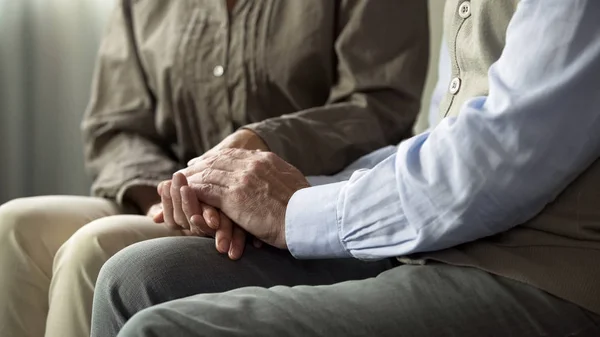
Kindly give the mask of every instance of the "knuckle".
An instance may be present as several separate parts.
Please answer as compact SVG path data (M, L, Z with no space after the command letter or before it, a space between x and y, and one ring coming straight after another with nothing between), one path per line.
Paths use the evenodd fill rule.
M195 214L193 214L193 210L190 204L185 202L183 202L182 205L182 210L185 217L191 217L191 216Z
M211 168L207 168L206 170L202 171L201 175L201 179L204 180L206 180L210 174L211 174L212 170Z
M247 166L248 169L246 172L243 173L248 174L248 172L247 171L256 171L258 168L258 162L256 161L251 161Z
M221 153L225 155L231 155L237 150L234 148L227 148L221 151Z
M178 213L174 214L174 222L179 225L182 226L188 225L187 219L186 219L184 215L177 212Z
M202 225L197 225L191 228L192 232L198 235L205 236L209 236L211 235L211 231L206 226Z
M209 167L213 165L216 161L218 157L218 153L215 153L215 154L208 157L204 160L205 165Z
M262 155L265 160L269 162L271 162L275 161L278 157L272 152L262 152Z
M214 188L212 184L208 183L206 183L198 186L198 192L201 194L206 195L211 194Z
M241 189L237 189L232 195L233 200L237 203L246 203L248 200L248 194L245 190Z
M248 185L252 182L252 178L253 176L251 172L244 172L244 173L240 178L240 185L236 186L237 189L243 189L245 185L246 186Z
M262 171L266 169L267 165L268 164L264 161L259 159L260 160L255 160L249 163L249 171L256 172Z

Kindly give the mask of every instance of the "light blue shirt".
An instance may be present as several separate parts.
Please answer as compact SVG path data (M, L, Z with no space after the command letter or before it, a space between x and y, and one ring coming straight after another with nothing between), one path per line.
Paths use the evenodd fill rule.
M289 202L286 214L286 238L289 249L296 258L354 257L361 259L377 259L443 249L506 231L534 216L591 163L600 156L600 0L522 0L508 28L505 48L500 58L489 70L489 96L475 97L465 102L458 117L443 119L432 129L393 146L384 148L360 159L338 175L331 177L311 177L311 183L321 185L297 191ZM435 106L447 87L450 70L448 51L443 46L440 68L442 81L433 99ZM432 121L437 123L437 109L432 109Z

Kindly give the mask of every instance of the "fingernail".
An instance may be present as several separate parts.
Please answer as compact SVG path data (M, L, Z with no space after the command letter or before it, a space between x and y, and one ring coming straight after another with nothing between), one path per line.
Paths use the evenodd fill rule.
M234 246L231 246L228 253L229 258L235 260L239 258L239 255L237 249L236 250Z
M228 251L229 250L230 242L230 241L226 239L222 239L218 242L219 250L220 251L224 253Z

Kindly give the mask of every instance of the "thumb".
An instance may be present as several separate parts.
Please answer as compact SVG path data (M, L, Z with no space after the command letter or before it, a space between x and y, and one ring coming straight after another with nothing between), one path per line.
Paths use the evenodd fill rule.
M156 223L163 223L164 221L164 214L162 210L161 210L152 216L153 220Z

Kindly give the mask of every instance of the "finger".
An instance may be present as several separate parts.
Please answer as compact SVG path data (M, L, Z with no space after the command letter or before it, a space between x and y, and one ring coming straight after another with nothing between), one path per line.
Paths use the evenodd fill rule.
M175 221L173 219L173 207L170 193L171 183L170 181L163 183L163 186L161 196L161 202L163 210L163 214L164 222L168 228L175 229L180 229L180 227L176 225Z
M180 194L181 194L183 210L187 219L189 219L190 227L191 231L199 235L203 235L214 236L214 230L209 227L204 221L203 217L201 216L202 212L201 204L198 200L193 190L188 186L182 186Z
M213 207L209 205L202 203L201 204L202 212L202 216L207 225L213 229L216 230L219 228L220 224L220 219L219 212Z
M200 237L204 237L204 235L199 235L195 233L190 230L181 230L182 235L185 236L191 236Z
M194 158L188 161L187 166L192 166L196 163L202 159L202 156L201 156Z
M164 185L167 181L163 181L159 183L157 187L157 191L158 195L161 195L162 193L162 189Z
M205 160L201 160L199 159L192 165L178 171L176 172L184 174L187 178L204 170L205 170L211 166L214 160L214 159L210 161Z
M228 255L230 259L235 260L240 259L242 256L244 251L246 238L246 233L243 229L236 225L233 229L233 234L230 248L229 249Z
M220 228L216 231L215 242L217 250L221 253L226 254L230 249L231 242L233 233L233 224L231 220L226 216L222 213L220 213Z
M183 210L181 195L180 191L182 187L188 185L186 177L180 173L174 173L172 183L170 188L170 192L173 208L173 218L176 224L183 228L189 229L189 224L188 219L185 214Z
M158 203L153 205L147 210L146 215L147 216L153 219L156 217L158 221L159 220L160 220L157 216L158 214L162 213L162 204L160 203Z
M156 223L163 223L164 221L164 214L162 210L158 212L153 216L153 221Z
M189 186L185 185L180 188L180 194L182 209L184 216L190 224L190 229L194 232L198 231L198 230L202 231L199 226L195 226L192 222L192 218L196 215L201 214L202 210L201 211L200 203L196 197L194 193Z

